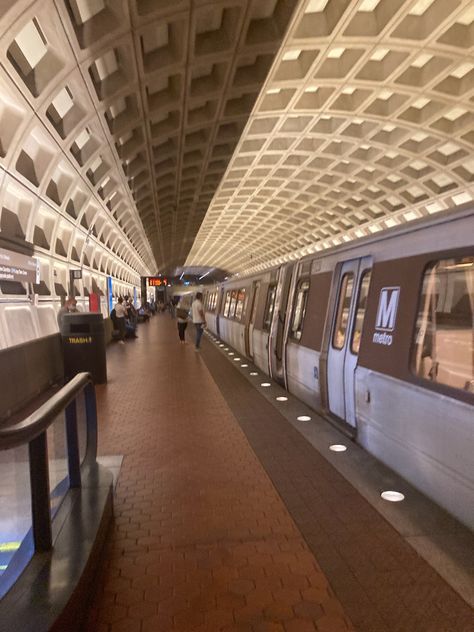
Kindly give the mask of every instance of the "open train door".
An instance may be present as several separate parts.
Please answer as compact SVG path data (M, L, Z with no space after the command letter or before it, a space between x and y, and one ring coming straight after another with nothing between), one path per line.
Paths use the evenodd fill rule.
M327 390L329 411L352 426L356 427L355 402L355 371L357 364L360 340L364 318L366 301L369 287L372 263L371 256L344 262L340 267L336 277L337 291L335 306L335 311L329 344L327 360Z
M261 283L260 281L255 281L252 285L251 295L250 300L250 314L249 319L245 328L245 339L246 355L252 360L254 355L253 346L253 332L257 309Z

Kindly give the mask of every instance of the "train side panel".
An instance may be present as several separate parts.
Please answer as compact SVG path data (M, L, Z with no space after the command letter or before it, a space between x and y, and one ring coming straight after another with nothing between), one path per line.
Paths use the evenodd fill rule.
M470 405L443 395L435 395L426 389L359 366L356 371L356 401L358 425L357 441L368 451L401 475L468 526L474 528L474 499L473 424L473 409Z
M293 394L312 408L318 408L321 406L320 395L319 372L319 352L297 344L289 342L287 346L286 366L287 370L287 383L289 392Z

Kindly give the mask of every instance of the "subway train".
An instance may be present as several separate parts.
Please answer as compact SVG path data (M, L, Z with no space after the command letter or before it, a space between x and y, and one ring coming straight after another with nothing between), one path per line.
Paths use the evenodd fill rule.
M469 527L474 527L474 250L474 209L463 207L438 217L434 216L269 269L245 278L233 278L204 292L207 328L297 397L353 435L354 440Z

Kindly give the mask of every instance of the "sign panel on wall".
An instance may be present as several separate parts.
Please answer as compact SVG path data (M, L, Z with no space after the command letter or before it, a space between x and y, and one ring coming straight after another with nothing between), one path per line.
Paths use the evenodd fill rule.
M156 277L149 277L148 280L148 285L151 287L166 287L167 285L167 280L166 278Z
M107 277L107 291L108 299L109 315L113 308L113 294L112 281L112 277L108 276L110 277Z
M35 258L6 250L0 248L0 280L19 282L36 283L40 283L40 267L39 260Z

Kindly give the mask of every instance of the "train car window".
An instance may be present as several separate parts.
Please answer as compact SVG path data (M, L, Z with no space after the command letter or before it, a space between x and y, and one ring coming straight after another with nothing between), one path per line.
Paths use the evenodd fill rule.
M237 295L238 291L236 290L232 290L231 295L231 299L228 317L230 318L234 318L235 316L235 312L237 300Z
M290 330L290 336L297 340L301 340L304 319L305 315L309 291L309 280L300 280L297 285L295 302L292 320Z
M271 326L275 304L276 292L276 284L271 284L268 289L263 324L263 329L269 332Z
M425 272L415 332L412 360L412 369L416 375L433 382L474 393L474 257L464 257L457 259L445 259L431 264Z
M227 317L229 313L230 304L231 300L231 292L229 291L226 292L224 308L223 313L225 317Z
M332 343L334 348L341 349L344 347L346 336L351 302L353 290L354 280L353 273L348 273L343 276L340 288L339 298L338 302L336 323L334 328L333 339Z
M244 305L246 292L245 289L240 289L238 292L237 297L237 301L235 313L235 318L240 321L242 320L244 312Z
M360 342L365 315L367 298L370 284L371 274L371 270L368 270L363 273L359 287L359 292L354 323L351 345L351 349L352 353L357 355L359 351Z

